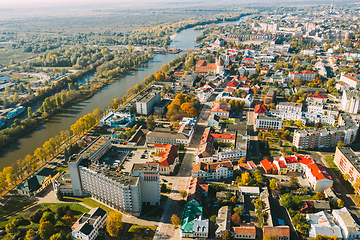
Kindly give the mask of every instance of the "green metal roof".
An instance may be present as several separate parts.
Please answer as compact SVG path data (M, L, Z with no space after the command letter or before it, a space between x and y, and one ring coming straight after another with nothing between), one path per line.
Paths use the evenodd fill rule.
M185 205L183 213L181 222L180 229L183 232L193 232L194 219L198 216L196 215L202 215L202 207L199 207L190 202Z

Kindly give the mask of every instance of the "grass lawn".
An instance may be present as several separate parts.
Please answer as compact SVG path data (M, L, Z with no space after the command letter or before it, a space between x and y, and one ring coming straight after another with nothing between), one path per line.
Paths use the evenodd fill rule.
M31 204L35 202L31 200L24 200L12 199L14 200L9 200L4 206L0 208L0 217L5 216L11 213L21 209L26 206Z
M68 167L60 167L56 170L60 172L69 171Z
M225 123L234 124L234 121L232 120L228 120L224 119L219 121L221 122L219 123Z
M293 196L293 200L295 204L296 203L297 205L303 201L306 200L315 200L315 195L310 196L306 195L302 196Z
M138 239L149 240L153 239L157 226L146 226L132 225L128 231L126 235L126 238L129 239Z
M66 206L68 205L72 211L73 215L76 219L80 217L84 212L88 212L89 210L90 209L86 208L79 204L75 203L45 203L43 204L39 204L34 206L11 217L0 222L0 227L3 227L14 219L18 217L22 217L29 220L27 225L22 225L18 227L21 228L34 228L39 227L39 224L31 222L29 219L35 212L39 210L43 210L48 208L55 212L59 207Z
M72 201L81 202L89 206L90 207L94 208L99 207L103 209L109 213L110 212L115 211L110 208L98 202L93 200L90 198L74 197L64 196L64 200L67 201Z

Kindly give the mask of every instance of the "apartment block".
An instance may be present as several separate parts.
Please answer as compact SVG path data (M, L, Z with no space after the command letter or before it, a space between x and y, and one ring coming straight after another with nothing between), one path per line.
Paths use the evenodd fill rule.
M267 105L272 103L275 102L277 93L277 89L275 88L269 88L265 94L264 99L264 104L268 104Z
M340 82L341 81L349 85L351 88L358 89L360 88L360 75L350 74L342 74L340 78Z
M348 181L354 186L357 181L360 180L360 157L349 147L345 147L341 148L336 148L334 160L334 162L339 169L344 175L346 174L349 176ZM359 194L360 192L360 188L357 190Z
M280 130L282 127L282 121L280 118L274 117L270 117L266 116L263 114L258 114L256 120L256 129L265 129L272 128L276 130Z
M335 147L339 141L343 141L345 145L349 145L355 141L357 134L359 125L352 120L351 116L347 114L340 114L338 123L338 127L321 128L317 129L313 128L303 129L299 129L294 131L293 141L293 145L300 149L305 149L324 148Z
M301 103L285 102L279 102L276 107L276 110L282 110L298 112L302 112L302 110L303 104Z
M94 240L99 234L100 229L102 229L106 224L107 216L107 212L104 210L98 207L98 208L91 209L89 213L85 213L75 222L71 228L72 232L73 239Z
M136 108L137 114L145 115L149 115L150 113L153 109L153 107L161 101L161 91L152 91L147 94L137 102L136 103Z

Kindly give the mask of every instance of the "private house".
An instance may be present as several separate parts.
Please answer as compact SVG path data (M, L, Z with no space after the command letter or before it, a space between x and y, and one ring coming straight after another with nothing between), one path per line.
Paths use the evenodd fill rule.
M182 216L180 227L180 236L183 238L206 238L208 237L209 227L209 220L202 217L202 213L203 209L199 206L190 202L185 205L184 210Z
M264 226L263 229L263 236L269 235L272 236L276 237L276 239L283 240L290 240L290 227L288 226Z
M299 212L302 213L315 213L321 211L329 211L331 210L329 201L321 200L303 200L299 205Z
M17 187L17 190L19 194L30 196L35 196L40 193L44 190L58 177L60 173L54 169L52 168L46 168L47 167L40 169L40 170L29 177L24 181Z
M98 207L99 208L91 209L89 213L85 213L75 222L71 228L72 229L72 233L73 239L92 240L96 239L99 234L99 230L103 228L106 224L107 216L107 212L104 210Z
M232 232L233 230L233 235L235 239L255 239L256 237L256 227L254 226L242 226L238 227L233 227Z

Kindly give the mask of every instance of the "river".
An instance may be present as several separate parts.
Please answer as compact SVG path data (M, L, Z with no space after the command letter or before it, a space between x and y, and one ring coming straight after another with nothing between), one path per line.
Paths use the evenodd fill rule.
M63 130L69 130L71 125L75 123L80 118L97 108L102 109L106 108L113 99L121 97L125 94L127 89L143 81L148 75L153 74L162 66L173 60L179 56L179 54L158 54L144 66L140 68L132 74L129 74L110 85L105 87L90 98L75 105L68 109L62 111L54 116L51 120L40 126L32 133L18 140L7 148L2 149L0 153L0 170L9 165L15 164L18 159L22 159L28 154L33 154L35 149L43 145L44 142L57 135ZM195 48L196 42L194 41L196 36L200 34L200 31L196 31L191 27L180 32L171 43L169 47L174 47L182 49L191 49ZM227 24L236 24L237 22L246 20L248 16L245 16L236 21L221 23L218 25ZM31 106L35 110L40 107L40 102ZM92 76L86 76L87 79ZM80 80L80 82L84 82L84 80Z
M140 68L132 74L129 74L110 85L105 87L90 98L75 105L68 109L62 111L46 123L38 127L35 131L12 144L7 148L1 150L0 157L0 170L7 166L14 164L19 159L23 158L28 154L32 154L37 147L42 146L44 142L58 134L63 130L69 130L71 125L75 123L79 118L91 112L96 108L101 109L106 108L111 101L115 98L121 97L125 94L127 89L141 82L150 74L154 74L157 69L178 57L180 54L158 54L144 66ZM196 36L200 34L199 32L192 29L182 30L172 42L170 47L176 47L182 49L192 49L196 44L194 41Z

